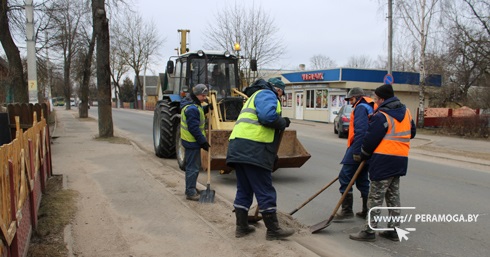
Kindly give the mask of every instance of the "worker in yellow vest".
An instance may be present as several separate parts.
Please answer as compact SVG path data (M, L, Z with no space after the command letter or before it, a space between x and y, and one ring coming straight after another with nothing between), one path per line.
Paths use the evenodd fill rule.
M277 157L280 132L290 125L290 119L281 117L282 112L280 98L284 93L285 85L279 78L272 78L267 82L261 78L245 91L249 97L242 109L230 136L227 155L227 165L235 169L237 180L237 190L234 203L236 218L236 237L242 237L255 231L254 227L248 225L248 212L255 194L262 217L267 228L266 239L273 240L285 238L293 234L295 230L280 228L276 213L277 208L276 204L277 200L276 191L272 184L272 173Z
M414 138L416 134L416 127L409 110L394 94L392 85L385 84L376 89L374 100L379 107L371 118L369 123L369 127L363 141L361 149L361 160L370 160L370 165L368 171L371 182L368 200L368 208L381 207L385 198L387 207L401 207L399 190L400 180L400 176L406 176L408 165L408 157L410 146L410 139ZM376 241L376 236L373 228L377 228L377 223L378 217L381 213L380 209L371 210L370 218L362 231L356 234L350 234L350 239L361 241ZM400 209L389 209L389 215L391 218L387 225L387 230L382 231L379 235L394 241L398 241L399 239L395 228L400 226L400 222L398 218L400 215Z
M180 130L182 146L185 148L185 190L186 200L198 201L200 197L196 188L197 180L201 166L201 160L200 149L208 150L210 146L207 140L205 130L205 113L207 113L209 105L204 108L200 104L207 99L208 89L205 84L198 84L193 87L191 93L181 101L181 122Z

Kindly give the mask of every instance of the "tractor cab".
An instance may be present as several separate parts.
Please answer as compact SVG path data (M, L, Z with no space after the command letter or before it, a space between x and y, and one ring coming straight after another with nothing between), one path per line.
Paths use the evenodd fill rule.
M238 63L238 58L226 51L222 52L216 51L209 51L205 52L200 50L196 52L189 52L177 57L171 57L167 64L168 84L168 88L163 90L166 92L171 91L173 94L184 95L189 92L196 84L204 84L209 86L211 91L215 92L218 99L231 96L234 88L239 88Z

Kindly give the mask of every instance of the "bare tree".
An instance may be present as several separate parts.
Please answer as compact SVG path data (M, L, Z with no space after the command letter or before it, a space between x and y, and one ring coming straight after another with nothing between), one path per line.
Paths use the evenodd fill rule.
M93 33L96 35L96 50L97 84L98 118L99 137L105 138L109 137L113 137L114 133L112 114L111 97L110 68L110 40L109 27L105 5L105 0L92 0Z
M455 88L453 98L462 104L466 104L468 93L471 87L476 86L487 86L486 81L488 74L490 74L490 31L488 27L490 12L490 5L488 1L472 1L466 0L462 3L456 2L452 4L446 13L449 17L449 26L446 27L448 36L447 42L449 43L447 68L451 76L448 76L447 82L451 88Z
M0 41L6 54L8 62L8 74L11 80L8 84L6 102L14 102L29 103L27 82L25 78L21 59L18 47L15 43L10 29L9 16L11 16L11 10L15 8L21 8L18 6L10 5L8 0L2 0L0 4Z
M219 50L223 49L250 59L256 59L259 66L264 66L272 63L281 57L285 48L279 35L278 34L279 30L276 26L273 18L264 10L260 6L256 7L254 3L250 9L236 2L231 6L226 6L215 14L215 20L209 23L205 34L205 42L204 47ZM245 78L248 85L251 81L252 77L248 62L242 62L241 67L246 73ZM239 43L241 47L241 52L235 51L234 47L235 43Z
M83 49L83 34L79 31L83 31L83 27L87 22L89 17L90 11L84 2L84 0L56 0L50 8L51 12L50 14L55 25L51 33L54 39L53 43L56 49L61 52L63 60L64 82L64 92L66 107L66 109L71 109L70 104L70 99L73 91L71 74L72 70L72 61L81 49Z
M312 68L313 69L324 69L333 68L337 66L336 62L324 55L320 54L316 55L314 55L314 56L310 58L310 65Z
M374 64L373 63L372 59L369 56L365 55L361 55L359 56L351 56L348 61L345 67L358 68L372 68Z
M80 99L80 102L78 106L79 114L79 118L87 118L88 116L89 85L92 79L92 75L96 73L92 65L93 57L95 49L95 42L96 38L93 33L87 40L85 48L80 50L75 61L75 71L76 75L75 78L79 83L80 87L78 91L78 95Z
M115 46L118 51L111 51L119 56L113 58L121 58L122 62L130 67L134 72L136 76L135 78L136 82L135 95L138 96L144 97L142 93L142 84L140 80L140 75L146 65L151 61L161 55L160 54L159 50L164 42L158 34L155 24L152 22L144 22L140 14L136 14L129 11L126 11L118 23L114 23L113 32L120 36L114 38L116 41ZM137 96L135 102L135 108L138 108Z
M403 22L404 27L411 37L412 41L416 43L418 54L418 69L420 74L419 91L419 97L418 120L417 124L420 128L424 126L424 117L425 89L427 76L428 72L426 66L426 53L429 36L432 26L432 21L438 13L438 3L444 0L400 0L395 3L396 9L399 13L399 17Z
M120 52L120 47L115 45L122 41L119 37L122 36L118 33L114 33L110 36L112 37L112 42L115 42L111 46L111 52L110 56L111 66L111 77L115 92L116 108L118 107L119 101L119 95L121 91L121 80L124 74L125 74L129 71L130 67L125 61L128 58L125 58L125 52Z

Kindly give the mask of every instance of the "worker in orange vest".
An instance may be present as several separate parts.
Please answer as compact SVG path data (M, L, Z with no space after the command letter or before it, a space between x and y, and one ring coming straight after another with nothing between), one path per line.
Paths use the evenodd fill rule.
M368 171L371 182L368 200L368 208L379 207L383 205L383 201L385 198L387 207L400 207L400 195L399 188L400 176L406 175L408 163L408 155L410 147L410 139L415 137L416 131L416 127L409 110L394 94L392 85L385 84L376 89L374 100L379 107L371 118L369 123L369 127L363 141L361 151L361 159L365 160L370 159L370 165ZM379 208L371 211L370 218L367 222L363 230L356 234L350 234L350 239L361 241L376 241L376 236L373 228L377 228L377 222L375 217L380 215L381 211ZM389 209L389 216L394 217L387 225L387 229L380 233L381 236L389 239L395 241L399 240L395 227L399 227L400 223L396 217L400 215L400 209Z
M340 186L339 190L341 194L343 194L359 166L361 161L361 147L362 141L368 128L369 117L373 114L375 108L374 101L369 97L365 96L363 89L356 87L350 90L345 98L352 106L353 110L351 113L350 120L347 143L347 148L341 163L343 165L339 173L339 178ZM367 214L367 199L369 191L369 182L367 170L369 165L365 165L355 182L356 186L360 190L363 203L362 211L355 214L361 218L365 218ZM342 202L342 207L339 213L335 214L334 221L340 221L353 218L353 200L352 187Z

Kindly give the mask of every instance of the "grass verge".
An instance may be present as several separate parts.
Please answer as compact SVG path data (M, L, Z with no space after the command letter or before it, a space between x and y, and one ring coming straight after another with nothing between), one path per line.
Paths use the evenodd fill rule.
M76 191L62 188L63 175L54 175L48 179L46 191L42 198L38 216L38 222L37 229L33 231L27 256L34 257L46 256L53 257L64 257L68 255L68 250L64 241L64 229L74 217L76 210L76 199L78 195Z

